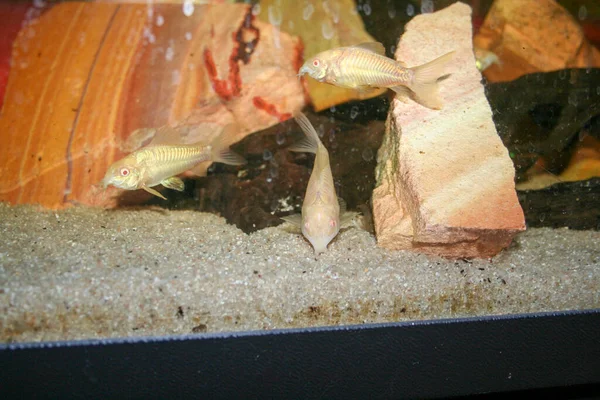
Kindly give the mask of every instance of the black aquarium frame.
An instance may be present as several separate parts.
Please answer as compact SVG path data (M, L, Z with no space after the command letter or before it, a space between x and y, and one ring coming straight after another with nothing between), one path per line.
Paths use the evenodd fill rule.
M548 398L600 398L600 309L589 310L365 325L181 336L16 344L0 345L0 398L79 398L92 399L139 398L143 399L158 398L230 399L243 398L272 399L377 399L450 397L531 390L542 393Z

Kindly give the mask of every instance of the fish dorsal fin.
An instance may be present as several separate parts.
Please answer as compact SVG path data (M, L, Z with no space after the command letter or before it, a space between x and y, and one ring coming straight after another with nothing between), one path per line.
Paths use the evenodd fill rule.
M180 133L174 128L165 124L164 126L157 128L153 138L147 146L170 145L180 144L182 142Z
M302 140L289 147L289 150L295 152L308 152L316 154L319 146L321 143L317 133L315 129L308 119L304 114L300 112L294 118L301 128L305 136Z
M385 49L382 43L378 42L365 42L360 44L353 46L354 47L360 48L377 54L385 56Z

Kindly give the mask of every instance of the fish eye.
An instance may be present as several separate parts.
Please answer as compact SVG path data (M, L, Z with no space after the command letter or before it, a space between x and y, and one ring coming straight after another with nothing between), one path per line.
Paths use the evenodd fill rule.
M313 66L316 67L318 67L320 64L319 60L316 60L316 58L313 62Z
M121 176L128 176L130 172L128 168L121 168L120 172Z

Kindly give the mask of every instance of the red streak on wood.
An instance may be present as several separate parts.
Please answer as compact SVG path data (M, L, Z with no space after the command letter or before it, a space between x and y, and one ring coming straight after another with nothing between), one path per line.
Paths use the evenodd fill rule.
M280 113L273 104L269 103L259 96L255 96L253 99L253 103L256 108L262 110L275 117L279 119L280 123L292 117L291 113Z
M218 79L218 75L215 63L210 50L205 48L204 53L204 61L207 72L213 88L219 97L226 101L231 100L233 96L232 92L229 87L228 82L225 80Z
M234 44L229 60L229 71L227 80L219 79L217 69L211 52L208 48L204 50L204 62L213 88L219 97L225 101L229 101L234 97L240 96L242 88L242 82L240 74L240 61L245 64L250 63L250 58L254 51L260 39L260 31L253 25L254 19L250 6L240 26L237 31L233 32L232 37ZM248 42L244 42L244 37L248 36L245 31L251 32L255 37ZM215 34L211 28L211 35Z

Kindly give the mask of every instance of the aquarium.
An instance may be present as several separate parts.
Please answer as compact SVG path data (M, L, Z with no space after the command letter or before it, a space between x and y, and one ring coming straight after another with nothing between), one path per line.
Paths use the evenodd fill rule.
M594 0L451 0L155 1L37 1L0 3L0 343L9 344L144 337L202 337L239 332L349 326L551 312L578 312L600 309L600 5Z

